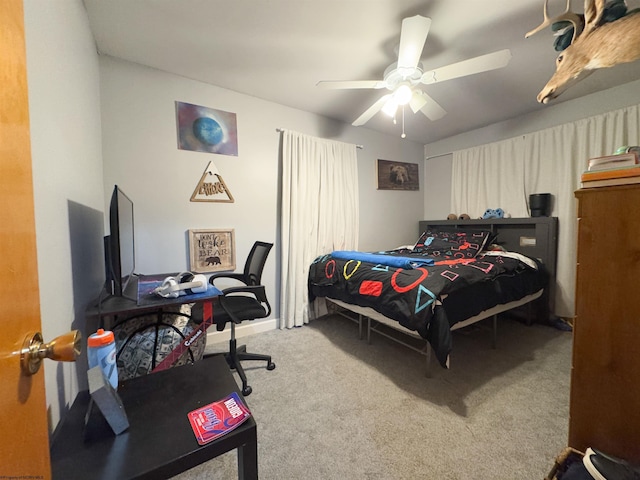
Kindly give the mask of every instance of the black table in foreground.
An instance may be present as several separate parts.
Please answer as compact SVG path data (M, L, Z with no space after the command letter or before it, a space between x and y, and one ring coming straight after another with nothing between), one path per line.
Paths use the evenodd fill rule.
M191 365L186 365L139 377L123 382L118 390L131 426L123 433L115 437L106 422L91 430L90 438L84 440L84 421L90 395L85 391L79 394L55 434L51 449L52 476L54 480L93 479L111 480L168 478L231 450L238 449L238 467L239 479L257 479L257 430L253 415L234 430L203 446L198 444L187 416L188 412L221 399L235 391L242 397L224 356L213 356Z

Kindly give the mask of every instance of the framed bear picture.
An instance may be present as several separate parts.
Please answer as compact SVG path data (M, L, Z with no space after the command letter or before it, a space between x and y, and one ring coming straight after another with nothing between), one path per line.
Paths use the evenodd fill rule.
M212 230L210 229L193 229L188 231L189 235L190 263L190 271L200 273L224 271L232 271L236 269L235 256L235 246L234 229L228 229Z
M419 190L419 168L418 164L377 159L377 190L410 190L412 191Z

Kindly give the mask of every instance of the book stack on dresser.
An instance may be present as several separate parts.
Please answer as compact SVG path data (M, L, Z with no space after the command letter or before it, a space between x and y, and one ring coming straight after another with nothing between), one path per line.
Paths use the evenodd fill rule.
M593 158L589 160L588 169L581 176L581 188L590 188L608 186L640 183L640 147L627 147L625 152L613 155Z

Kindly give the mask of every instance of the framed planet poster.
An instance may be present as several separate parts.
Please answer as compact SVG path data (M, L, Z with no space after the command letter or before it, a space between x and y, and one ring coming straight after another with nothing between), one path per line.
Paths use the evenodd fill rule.
M178 149L204 152L234 156L238 155L236 114L201 106L176 101L176 111L178 135Z

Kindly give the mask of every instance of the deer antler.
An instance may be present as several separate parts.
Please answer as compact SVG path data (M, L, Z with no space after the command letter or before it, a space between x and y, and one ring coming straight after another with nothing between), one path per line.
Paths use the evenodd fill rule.
M600 23L603 16L604 10L604 0L585 0L584 4L585 24L585 30L591 31L595 29Z
M550 18L548 14L548 0L545 0L543 11L543 22L537 27L525 34L525 38L527 38L547 27L559 21L568 21L572 23L574 27L574 31L572 41L573 42L582 31L583 27L583 22L579 15L570 11L570 0L567 0L565 11L560 15Z

